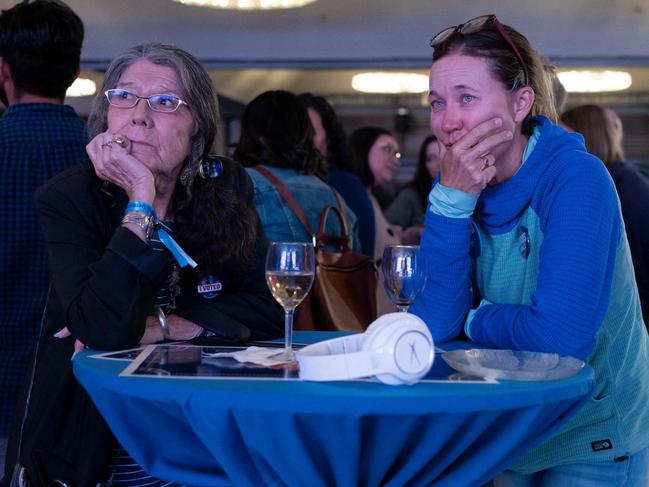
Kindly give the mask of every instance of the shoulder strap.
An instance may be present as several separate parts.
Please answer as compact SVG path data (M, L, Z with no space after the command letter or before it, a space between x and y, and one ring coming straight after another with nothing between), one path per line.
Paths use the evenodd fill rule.
M330 186L331 189L337 201L338 206L340 211L340 215L342 223L344 235L351 239L351 235L345 209L345 205L343 200L340 194L334 188Z
M263 166L258 165L251 168L269 180L272 185L276 188L279 193L303 225L309 234L313 236L315 234L298 202L288 190L286 187L273 173Z

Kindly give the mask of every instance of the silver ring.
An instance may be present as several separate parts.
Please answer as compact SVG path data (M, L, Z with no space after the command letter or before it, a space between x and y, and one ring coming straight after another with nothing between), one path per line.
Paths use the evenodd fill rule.
M486 170L490 165L489 159L485 156L481 156L480 159L482 159L484 161L481 170L482 171Z
M118 145L121 147L124 147L126 143L126 139L124 137L120 136L116 136L113 141Z

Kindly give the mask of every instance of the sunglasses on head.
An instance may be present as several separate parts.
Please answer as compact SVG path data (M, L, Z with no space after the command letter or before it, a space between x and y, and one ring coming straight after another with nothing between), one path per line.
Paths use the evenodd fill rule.
M529 85L529 77L527 65L515 44L501 22L497 19L495 15L491 14L489 15L484 15L471 19L464 23L454 26L447 27L435 35L430 42L431 47L436 48L441 45L456 34L468 35L476 33L481 31L489 25L493 25L506 43L507 43L516 56L524 72L524 85Z

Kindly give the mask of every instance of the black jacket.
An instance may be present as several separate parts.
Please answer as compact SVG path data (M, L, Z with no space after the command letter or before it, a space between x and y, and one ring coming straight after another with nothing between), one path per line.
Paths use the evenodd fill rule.
M168 276L170 261L168 253L154 251L134 234L119 225L127 202L127 195L119 188L103 189L90 166L78 166L56 177L39 189L34 199L47 244L53 281L37 355L33 386L23 429L20 464L27 467L30 479L36 485L58 478L66 480L73 487L93 486L106 478L113 440L110 431L85 392L73 377L71 359L75 338L98 350L131 348L137 346L144 332L146 317L152 314L155 292ZM215 298L198 291L198 283L207 276L200 268L181 271L176 314L198 324L214 333L216 340L228 342L275 338L281 335L283 312L270 293L265 283L264 264L267 242L260 225L254 260L234 275L216 268L207 274L221 282L223 288ZM243 169L235 162L225 162L222 177L252 206L252 183ZM15 463L23 414L19 412L14 420L2 486L8 481ZM73 334L69 339L59 339L52 336L66 325ZM18 410L23 411L27 392L23 390L23 401Z

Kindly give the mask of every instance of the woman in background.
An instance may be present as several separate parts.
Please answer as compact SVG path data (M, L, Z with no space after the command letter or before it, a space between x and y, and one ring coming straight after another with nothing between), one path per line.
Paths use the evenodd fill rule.
M583 136L587 150L602 161L611 175L618 194L633 262L636 280L641 300L645 325L649 326L649 187L649 181L641 175L633 165L624 161L624 153L622 148L623 132L621 121L615 112L596 105L584 105L566 111L561 118L562 122Z
M377 200L373 194L372 190L382 184L392 182L400 157L399 146L395 138L387 130L377 127L363 127L352 133L349 140L349 144L352 161L356 173L366 187L367 194L372 204L375 223L375 233L374 258L380 268L384 249L386 245L398 245L402 243L402 229L398 226L392 225L387 221ZM383 287L379 286L377 293L377 299L379 315L395 311L394 307Z
M313 229L317 230L321 212L328 205L337 205L337 200L331 187L316 175L322 164L322 156L314 144L312 127L306 110L292 93L280 90L263 92L245 107L241 123L241 136L233 157L245 166L254 184L254 203L268 239L272 241L312 242L312 236L307 231L267 177L256 171L254 167L261 166L268 170L283 183L298 202ZM348 208L344 208L353 234L354 250L360 250L356 216ZM341 234L339 220L331 216L327 223L327 232L333 234Z
M297 97L306 109L314 131L314 144L326 160L327 166L327 182L340 193L346 203L357 217L360 243L362 251L365 255L373 255L374 247L375 225L373 208L366 191L360 179L348 170L350 164L350 160L347 148L347 136L334 110L325 98L308 93L303 93Z
M372 192L374 188L392 181L401 156L398 143L389 131L379 127L362 127L353 132L349 139L349 145L352 163L355 173L364 184L374 212L375 225L374 256L378 262L381 258L385 245L401 244L401 228L388 222L385 217L378 202Z
M385 216L390 223L405 228L420 229L417 236L423 231L423 227L425 212L428 205L428 196L434 180L437 176L439 171L439 148L436 136L430 135L424 139L419 150L417 167L413 179L400 190L395 199L385 212Z

